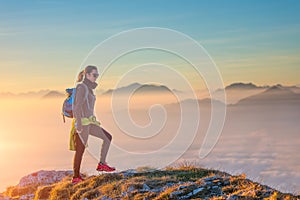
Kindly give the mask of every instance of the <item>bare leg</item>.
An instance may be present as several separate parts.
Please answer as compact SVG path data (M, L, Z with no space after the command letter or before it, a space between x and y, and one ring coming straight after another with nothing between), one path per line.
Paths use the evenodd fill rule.
M110 145L112 139L112 135L104 129L103 128L93 124L91 124L90 127L90 134L94 136L102 139L103 141L102 147L101 150L100 158L100 162L104 163L106 162L106 158Z
M75 132L75 145L76 151L74 155L73 164L73 176L74 178L79 177L80 173L80 167L82 159L83 154L85 149L85 147L82 142L77 132Z

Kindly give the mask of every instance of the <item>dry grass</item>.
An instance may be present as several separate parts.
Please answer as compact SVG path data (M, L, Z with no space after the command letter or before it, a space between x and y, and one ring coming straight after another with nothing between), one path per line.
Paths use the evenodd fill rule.
M245 173L234 177L227 173L211 169L205 169L200 167L198 163L190 162L183 162L173 166L169 166L163 170L158 170L152 167L147 166L137 168L135 173L128 175L121 173L108 173L97 176L86 177L86 180L75 185L71 183L72 176L67 176L60 182L49 186L35 187L35 199L66 200L99 199L103 198L122 199L126 200L137 199L154 199L158 200L169 199L177 199L186 197L196 199L225 199L229 197L234 197L238 199L296 199L300 197L279 192L267 186L261 185L246 178ZM33 192L34 188L32 185L25 188L11 187L5 193L17 197L28 192Z

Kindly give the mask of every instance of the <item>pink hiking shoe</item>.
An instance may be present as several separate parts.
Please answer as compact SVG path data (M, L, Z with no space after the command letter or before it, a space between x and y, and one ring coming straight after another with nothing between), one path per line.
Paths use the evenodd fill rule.
M99 162L97 167L96 170L99 171L103 171L110 172L115 170L115 167L112 167L110 166L106 163Z
M73 177L72 182L72 184L76 184L85 180L80 176L79 177L75 177L77 178Z

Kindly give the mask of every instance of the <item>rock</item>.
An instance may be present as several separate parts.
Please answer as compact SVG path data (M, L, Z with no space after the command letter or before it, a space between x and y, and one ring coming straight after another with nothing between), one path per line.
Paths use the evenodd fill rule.
M187 185L182 185L178 187L177 190L181 190L188 187Z
M173 186L175 184L173 183L168 182L167 184L166 182L166 186L169 187ZM181 184L180 182L179 184Z
M185 192L181 190L179 191L175 191L170 193L170 198L175 198L179 195Z
M149 191L151 189L148 185L144 183L143 186L143 190Z
M179 199L188 199L192 196L195 195L200 192L204 190L204 189L205 188L201 187L199 188L198 188L194 190L186 195L180 197Z
M129 177L135 175L133 174L139 173L134 169L130 169L120 172L121 175L122 173L124 177Z
M100 199L103 200L114 200L112 198L105 196L104 196Z
M204 189L205 188L202 187L198 188L192 191L194 192L191 193L196 194L204 190Z
M218 189L220 187L218 186L214 185L216 186L212 186L212 189Z
M223 183L224 186L230 185L230 182L227 180L226 179Z
M45 185L50 184L61 181L63 178L69 175L73 174L73 172L72 170L64 171L57 171L53 170L49 171L45 170L41 170L36 172L35 172L21 178L18 184L18 186L22 187L33 184L38 185Z
M131 185L131 186L128 187L127 192L129 193L135 190L135 187Z
M165 189L161 188L153 188L155 189L151 189L150 191L155 193L159 193L163 191Z
M206 182L206 185L210 185L214 184L210 181Z
M215 176L210 177L204 178L204 181L212 181L216 179L218 177Z
M128 193L126 192L122 192L121 196L124 197L128 195Z
M235 200L239 198L239 196L237 195L232 195L228 197L227 200Z
M265 198L269 197L269 195L270 197L273 192L271 191L265 191L267 192L263 193L262 197Z

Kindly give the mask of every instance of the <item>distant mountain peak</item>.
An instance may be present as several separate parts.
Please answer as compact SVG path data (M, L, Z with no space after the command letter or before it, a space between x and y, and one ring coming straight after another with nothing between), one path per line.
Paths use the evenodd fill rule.
M294 92L287 87L282 86L281 84L276 84L278 85L274 85L270 87L262 93L274 93L289 94L295 94Z
M274 103L278 104L279 102L283 105L287 105L297 103L295 104L299 104L300 96L300 95L294 92L288 87L282 86L281 84L277 84L272 86L260 93L240 100L237 104L242 105L240 104L247 105L256 105L261 104L270 105L270 106Z
M129 85L130 86L138 86L143 85L137 82L135 82Z
M276 84L278 85L271 86L271 87L266 90L270 90L268 91L272 90L283 90L286 88L283 88L281 84Z
M237 82L238 83L233 83L228 86L225 87L225 89L253 89L262 88L260 87L259 87L254 84L250 82L251 83L247 83Z
M142 84L135 82L136 83L129 84L129 85L114 89L110 89L103 93L103 95L108 95L112 93L113 92L121 93L125 94L128 92L132 91L132 90L137 88L137 91L135 92L143 93L160 92L172 92L172 90L167 87L168 86L153 84Z
M41 97L43 98L41 99L54 98L61 97L65 97L65 95L60 92L56 91L51 91L49 92Z

